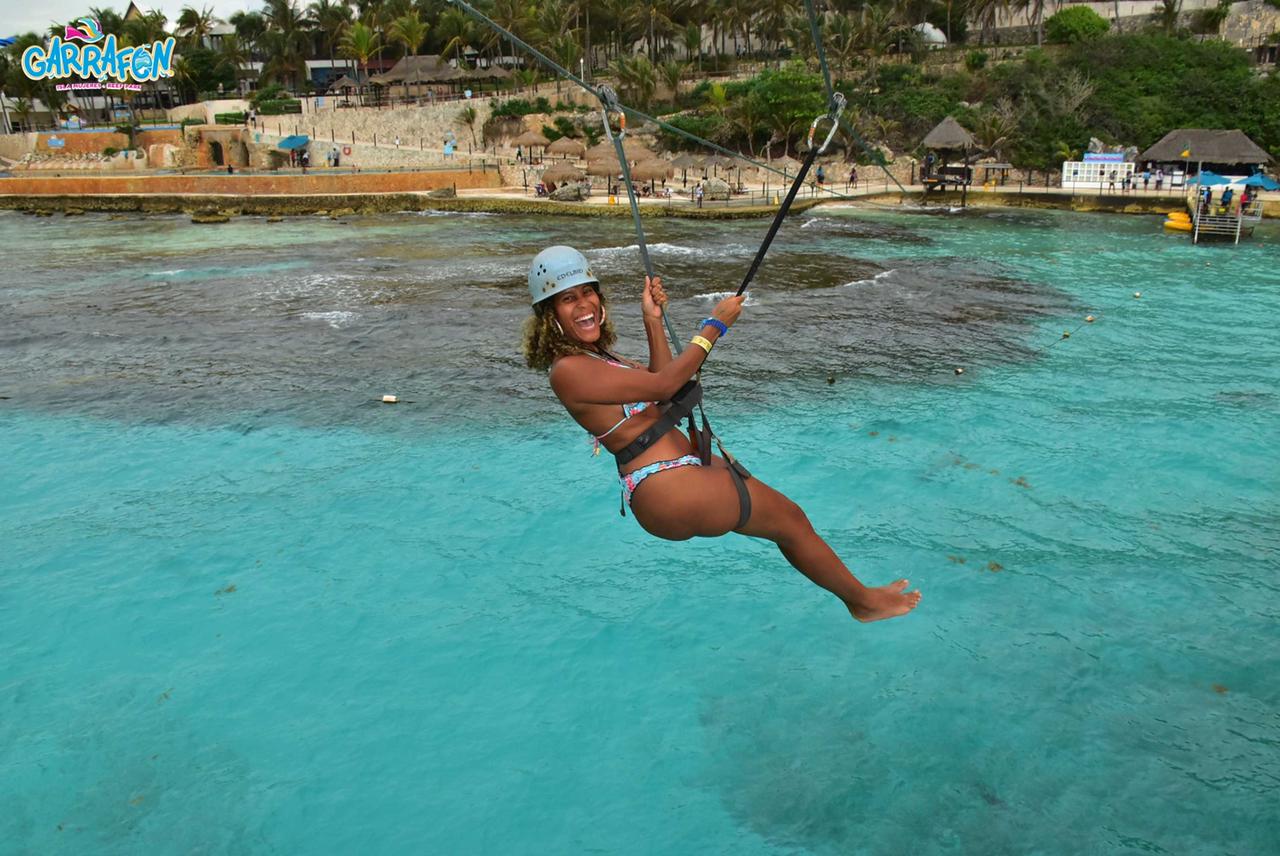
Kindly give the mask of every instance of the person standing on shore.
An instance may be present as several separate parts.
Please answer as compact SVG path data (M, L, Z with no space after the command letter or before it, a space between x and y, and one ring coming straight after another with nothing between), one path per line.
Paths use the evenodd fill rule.
M1164 172L1163 168L1158 168L1155 174L1155 189L1158 193L1161 191L1164 179Z
M701 181L694 187L694 197L697 208L701 209L703 205L704 190Z
M1142 177L1143 179L1144 191L1149 190L1149 185L1151 177L1151 171L1149 166L1144 169Z

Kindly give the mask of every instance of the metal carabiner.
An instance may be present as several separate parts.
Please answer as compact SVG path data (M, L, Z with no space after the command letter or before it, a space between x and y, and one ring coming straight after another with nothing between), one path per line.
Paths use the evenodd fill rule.
M596 93L602 104L602 116L606 138L611 140L615 138L609 120L609 113L616 113L619 118L619 128L617 139L624 138L626 131L626 116L618 100L615 90L606 84L600 86Z
M816 118L811 124L807 138L807 147L813 147L815 133L819 124L825 119L831 120L831 128L826 138L818 149L818 154L823 154L831 142L839 126L839 119L845 108L847 103L842 93L837 92L832 95L832 105L827 113Z

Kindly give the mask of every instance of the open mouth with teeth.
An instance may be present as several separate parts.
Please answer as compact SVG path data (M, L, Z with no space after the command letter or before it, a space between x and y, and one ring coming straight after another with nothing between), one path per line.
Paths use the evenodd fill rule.
M576 318L574 322L576 330L580 333L588 333L597 330L598 326L596 313L592 313Z

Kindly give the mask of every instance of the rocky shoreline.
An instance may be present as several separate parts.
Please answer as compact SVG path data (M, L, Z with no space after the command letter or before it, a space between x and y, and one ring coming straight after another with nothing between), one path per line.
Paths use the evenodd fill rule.
M628 204L604 205L493 197L454 197L446 192L438 194L405 193L235 197L212 195L48 195L34 196L0 195L0 209L16 210L37 216L73 216L90 212L158 214L189 214L194 222L221 223L240 216L261 216L273 221L285 217L313 216L346 217L408 211L436 210L504 214L592 217L630 217ZM1182 207L1182 200L1168 197L1118 197L1072 196L1058 193L981 191L968 194L969 207L1014 207L1144 215L1163 214ZM679 205L641 205L641 214L646 217L673 217L689 219L743 219L769 217L776 212L776 206L721 207L712 205L700 209ZM790 211L795 214L822 205L844 205L857 207L863 202L878 208L921 205L921 195L894 192L849 199L808 199L795 201ZM959 193L931 194L928 205L939 207L960 205ZM1280 200L1265 202L1265 217L1280 218Z

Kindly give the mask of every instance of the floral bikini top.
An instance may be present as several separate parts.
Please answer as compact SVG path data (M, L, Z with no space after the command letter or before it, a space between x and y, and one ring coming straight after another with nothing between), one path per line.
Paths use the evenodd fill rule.
M616 424L600 435L590 434L594 442L593 454L598 456L600 452L601 442L604 439L633 416L645 410L650 406L650 402L622 403L621 405L623 416ZM592 353L588 351L587 354L603 361L610 365L626 368L636 368L627 364Z

